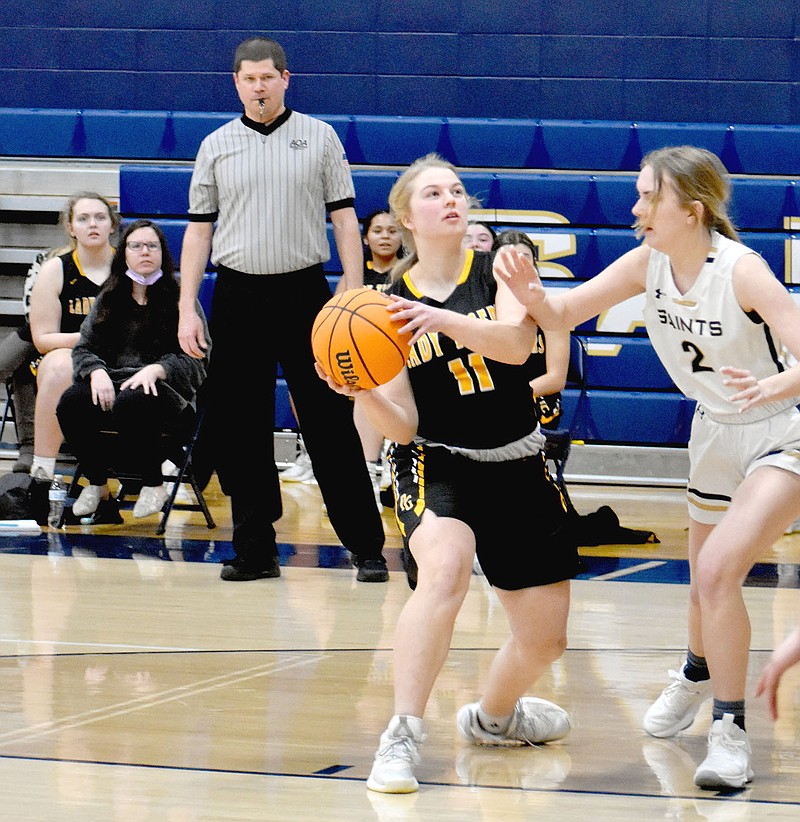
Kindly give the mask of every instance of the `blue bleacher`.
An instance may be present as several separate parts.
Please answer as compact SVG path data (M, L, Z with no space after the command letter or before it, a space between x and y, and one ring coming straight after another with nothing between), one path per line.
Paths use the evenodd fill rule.
M631 227L633 220L631 209L635 201L635 179L633 175L502 172L466 172L461 175L469 193L479 199L488 220L503 223L503 210L529 212L527 224L553 223L546 215L558 215L563 222L576 226ZM185 166L132 163L120 165L120 209L123 214L171 215L182 216L187 212L191 166ZM789 179L755 178L735 178L732 183L731 211L737 225L744 230L784 230L786 217L797 217L800 211L796 181ZM390 189L400 173L397 169L362 169L353 170L357 209L360 217L386 205Z
M321 115L339 134L353 164L404 166L421 155L436 151L459 166L480 168L609 171L637 171L644 152L664 145L687 144L704 146L720 155L732 174L800 175L800 125L776 125L703 123L631 122L620 120L577 120L491 119L423 116ZM155 111L1 108L0 113L0 155L29 157L64 157L193 160L202 137L239 113L235 112Z
M574 389L566 389L562 396L562 424L570 429L573 439L596 443L676 446L685 445L688 440L695 403L679 393L611 390L589 390L584 392Z
M647 337L605 335L592 337L580 336L583 353L583 384L588 389L606 389L664 391L675 392L677 389L665 369Z

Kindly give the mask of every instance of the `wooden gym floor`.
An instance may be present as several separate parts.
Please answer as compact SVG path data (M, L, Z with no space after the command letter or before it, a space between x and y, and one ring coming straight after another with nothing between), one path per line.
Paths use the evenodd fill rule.
M656 530L661 544L583 548L588 571L574 583L568 650L533 690L570 710L575 728L562 743L531 749L500 750L465 746L457 736L454 716L462 703L476 699L493 653L507 633L503 611L482 576L474 576L446 664L429 705L418 795L386 796L367 792L365 784L379 735L392 711L391 649L393 625L409 592L399 564L399 538L389 511L384 513L390 583L359 584L324 515L316 485L284 485L285 515L278 525L284 574L281 579L236 584L219 581L219 562L230 554L229 508L213 482L208 494L219 528L209 532L198 513L174 511L164 538L154 537L156 518L97 528L74 527L57 536L0 537L0 816L5 820L191 821L198 820L367 820L379 822L552 819L563 820L797 820L800 813L800 669L786 675L780 695L781 719L774 725L751 692L770 651L800 616L800 536L785 536L756 569L746 588L753 624L748 726L754 749L755 779L746 790L728 795L701 791L692 784L693 769L704 755L710 711L705 705L695 725L674 740L652 740L640 728L641 717L683 655L688 572L684 558L686 515L682 491L668 489L574 486L570 494L583 514L610 503L625 526Z

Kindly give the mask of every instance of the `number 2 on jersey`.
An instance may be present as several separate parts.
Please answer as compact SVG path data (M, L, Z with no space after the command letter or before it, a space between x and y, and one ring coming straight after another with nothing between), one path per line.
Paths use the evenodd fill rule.
M713 371L715 369L701 364L704 357L702 352L694 343L687 341L683 341L682 346L683 351L687 353L693 352L694 355L691 364L692 373Z

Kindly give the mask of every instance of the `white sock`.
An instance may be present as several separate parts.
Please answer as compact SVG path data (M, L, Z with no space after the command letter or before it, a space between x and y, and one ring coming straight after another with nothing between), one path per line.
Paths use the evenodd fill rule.
M56 462L57 457L44 457L35 455L34 454L30 471L31 476L33 476L37 473L37 469L41 469L50 480L54 477Z
M504 734L508 729L512 715L502 716L495 716L487 714L479 704L477 714L478 722L484 730L494 734Z

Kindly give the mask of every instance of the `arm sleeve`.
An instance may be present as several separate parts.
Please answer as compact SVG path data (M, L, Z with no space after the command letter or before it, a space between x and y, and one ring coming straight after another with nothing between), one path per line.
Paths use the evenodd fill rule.
M217 218L219 206L217 185L214 170L214 160L208 137L201 142L194 166L189 191L189 203L188 216L190 220L205 220L212 221Z

